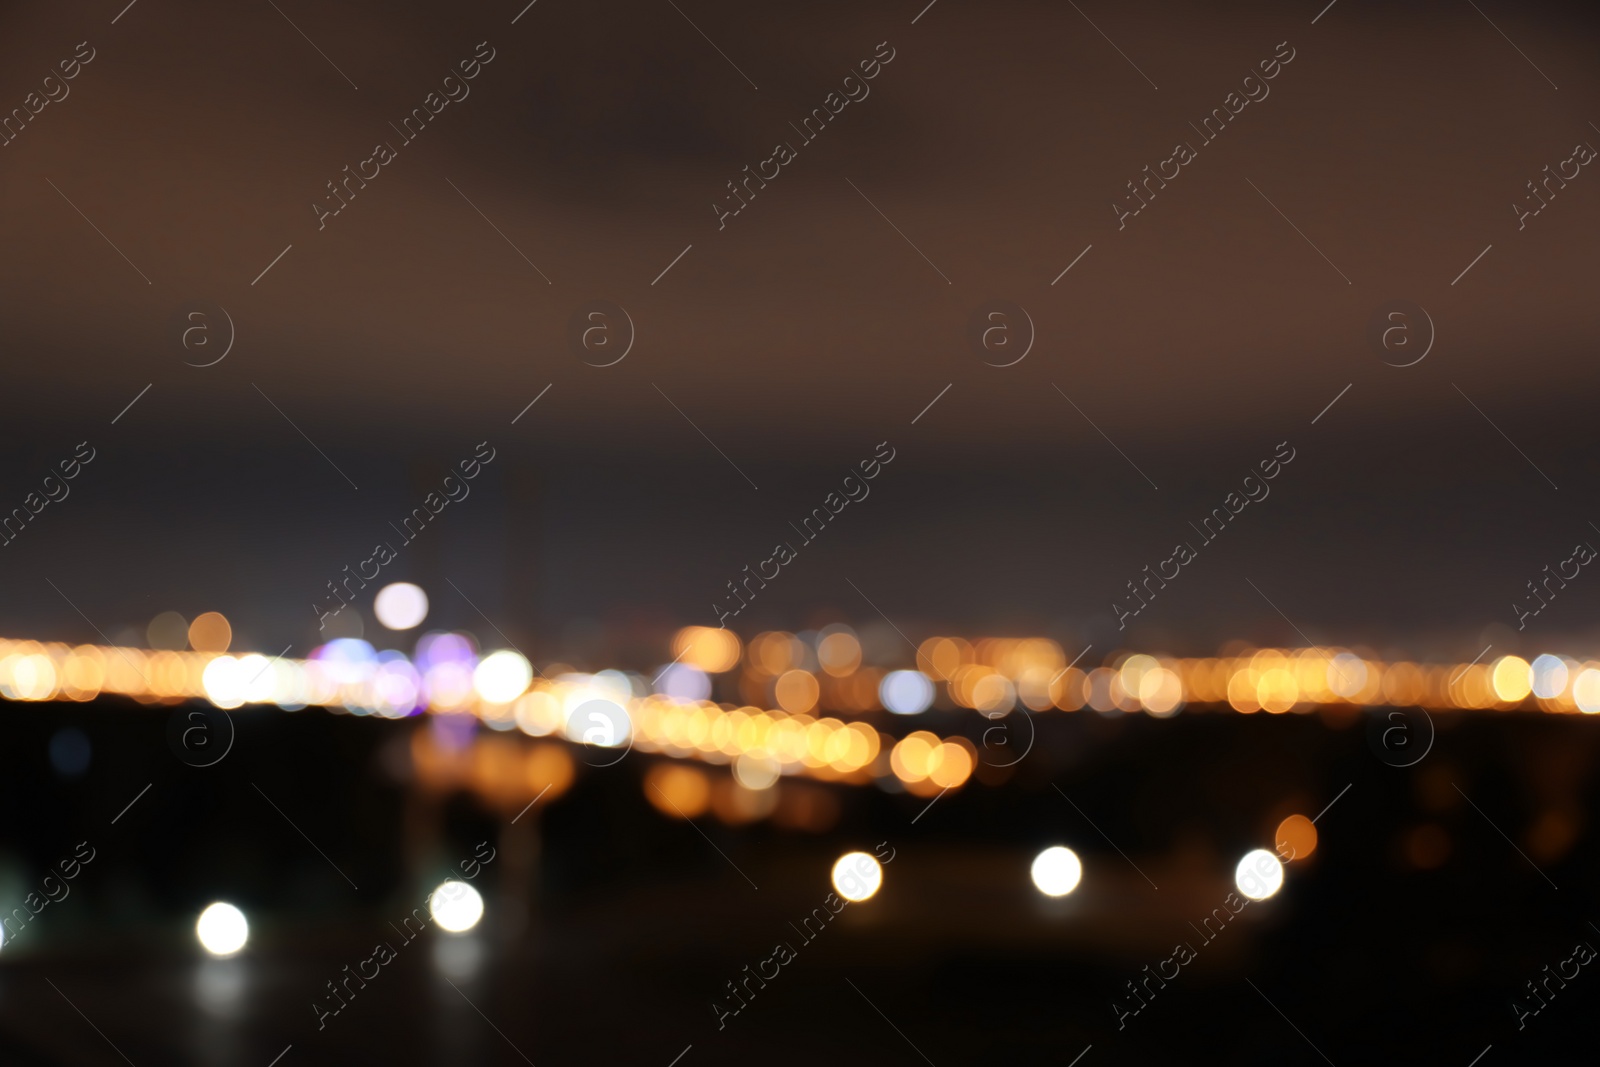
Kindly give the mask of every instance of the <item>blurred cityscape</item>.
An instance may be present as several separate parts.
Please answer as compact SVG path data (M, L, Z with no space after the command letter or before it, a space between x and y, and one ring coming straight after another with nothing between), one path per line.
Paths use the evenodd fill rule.
M1600 627L1595 602L1595 251L1600 9L1564 0L999 4L472 3L13 0L0 8L0 313L6 402L0 451L0 1067L825 1063L977 1065L1563 1063L1593 1060L1587 971L1600 931Z

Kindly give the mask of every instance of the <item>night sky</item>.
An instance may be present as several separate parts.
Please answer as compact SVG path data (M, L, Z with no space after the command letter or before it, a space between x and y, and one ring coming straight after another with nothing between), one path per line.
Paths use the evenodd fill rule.
M1514 601L1594 530L1591 287L1600 204L1577 147L1597 144L1592 15L1577 5L1367 4L1073 5L749 5L351 4L322 9L142 2L5 7L3 107L22 109L0 151L6 386L0 509L20 508L85 440L96 457L0 551L0 626L15 636L99 641L166 610L226 612L245 647L309 649L325 583L358 561L483 441L497 458L385 572L429 587L443 624L502 629L557 651L591 630L717 622L713 603L885 441L897 457L733 625L741 629L887 617L907 632L1044 633L1171 650L1213 650L1227 640L1340 643L1468 659L1478 647L1581 650L1595 597L1581 576L1520 635ZM1296 457L1211 545L1192 529L1286 441ZM1198 558L1120 633L1113 601L1187 539ZM1383 350L1372 327L1394 300L1419 304L1437 336L1420 363L1425 327L1411 312L1412 348ZM608 300L612 348L583 349L584 314ZM983 348L985 312L1005 304L1009 348Z

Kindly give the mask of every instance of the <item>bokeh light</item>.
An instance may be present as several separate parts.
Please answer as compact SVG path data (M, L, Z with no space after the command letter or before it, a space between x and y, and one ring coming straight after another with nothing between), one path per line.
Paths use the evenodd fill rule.
M678 700L690 702L706 700L710 698L712 691L711 679L704 671L686 664L669 664L658 673L655 683L656 690L660 693Z
M245 701L246 686L249 680L239 668L239 661L229 656L218 656L207 664L203 671L202 681L206 697L212 704L221 709L230 709L240 707Z
M927 768L927 779L942 789L956 788L964 784L971 775L975 765L974 753L965 739L958 739L940 744L929 753Z
M743 753L735 759L733 773L740 785L749 790L762 790L770 788L777 781L781 771L781 765L774 759L749 753Z
M474 671L473 684L476 691L481 698L492 703L509 704L526 691L533 678L533 670L528 660L515 650L500 650L490 654L479 663Z
M1366 664L1359 656L1346 652L1334 656L1328 667L1328 685L1333 693L1346 699L1357 699L1368 683L1369 672Z
M720 673L730 670L738 663L741 649L738 637L729 630L702 626L691 626L680 629L674 637L672 645L675 661L685 663L711 674Z
M700 816L706 811L710 801L710 785L705 773L694 767L673 763L662 763L654 766L646 773L644 784L645 794L650 803L663 813L675 818L690 819Z
M248 923L242 911L233 905L225 902L216 902L203 909L196 923L196 935L204 950L213 956L227 956L238 952L247 943L249 930Z
M1275 839L1279 847L1279 853L1290 860L1298 860L1310 855L1316 848L1318 837L1316 828L1312 821L1304 815L1292 814L1281 821L1277 828Z
M607 748L623 747L629 744L633 732L632 719L623 703L604 695L595 695L606 691L588 686L575 686L568 693L564 725L566 738L585 745Z
M848 676L860 666L862 655L861 645L854 632L847 627L827 627L817 645L817 659L823 671L835 677Z
M919 730L907 735L894 745L890 757L891 769L900 780L909 784L921 781L928 777L931 758L935 750L941 743L936 734Z
M474 691L475 669L469 662L445 661L430 666L423 678L427 698L434 711L463 711L467 709Z
M787 632L777 631L761 633L751 641L749 649L751 666L757 671L773 676L779 675L787 670L800 665L805 661L806 647L798 638Z
M879 698L885 710L898 715L918 714L930 708L935 695L934 683L922 672L913 670L894 670L885 675L879 685Z
M391 630L402 631L414 628L426 619L430 604L424 590L412 583L399 582L386 585L376 594L373 604L373 612L380 624Z
M146 629L147 643L151 649L181 651L189 648L189 623L182 615L174 611L166 611L157 615L151 620Z
M832 884L839 895L848 901L855 902L865 901L875 895L880 889L883 879L882 867L872 855L864 852L854 851L841 856L833 866L831 874Z
M1569 671L1565 662L1559 657L1548 654L1543 654L1536 657L1530 665L1532 677L1532 690L1534 695L1542 699L1558 699L1566 689L1569 677Z
M805 670L789 670L779 677L774 685L774 697L779 707L792 714L808 712L816 707L820 692L819 684L815 676Z
M188 630L188 643L195 651L220 653L228 651L232 640L232 631L228 620L220 613L212 611L203 613L190 623Z
M312 659L320 663L331 681L340 686L358 686L367 680L377 666L378 658L374 647L364 640L353 638L340 638L329 642L313 651Z
M463 933L475 927L482 917L484 910L483 898L472 886L457 880L447 880L435 889L429 898L429 910L439 927L449 933Z
M1594 714L1600 711L1600 670L1589 666L1579 673L1573 684L1573 699L1579 710L1586 714Z
M1249 851L1238 863L1235 873L1235 883L1240 893L1247 898L1254 901L1267 899L1279 891L1284 881L1283 867L1275 854L1263 849Z
M1060 897L1070 893L1079 885L1082 874L1082 864L1075 851L1063 846L1052 846L1041 851L1032 862L1030 873L1035 887L1043 894L1053 897Z
M1135 692L1148 713L1157 717L1165 717L1176 713L1183 705L1183 687L1181 679L1177 673L1162 666L1156 666L1142 674Z
M1492 670L1492 684L1495 696L1501 701L1515 703L1526 699L1531 692L1533 679L1529 664L1520 657L1512 655L1500 657L1494 664Z

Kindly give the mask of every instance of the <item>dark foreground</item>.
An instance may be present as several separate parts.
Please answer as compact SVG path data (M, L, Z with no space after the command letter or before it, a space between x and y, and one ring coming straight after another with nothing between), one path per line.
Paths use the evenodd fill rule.
M0 954L0 1061L10 1064L305 1064L807 1063L851 1059L886 1064L1227 1062L1232 1064L1461 1063L1564 1061L1592 1041L1590 973L1578 944L1600 945L1594 774L1597 724L1578 716L1488 714L1444 720L1430 754L1405 770L1378 760L1361 720L1192 712L1167 720L1051 714L1021 763L936 800L837 786L838 815L827 830L668 819L648 803L640 783L654 759L635 752L608 770L583 768L569 789L521 817L469 790L431 794L406 775L408 725L310 713L245 712L230 756L208 769L180 764L164 741L168 713L112 705L5 705L13 725L0 756L0 796L9 815L0 848L0 888L9 909L85 841L95 856ZM1316 852L1290 865L1283 890L1221 924L1202 922L1229 897L1237 858L1272 841L1283 815L1320 813ZM398 927L448 869L473 856L479 841L495 851L475 881L488 905L482 924L465 936L430 929L406 941ZM822 922L834 858L881 847L890 860L881 893ZM232 960L206 959L191 932L199 909L217 898L238 904L252 922L249 946ZM1084 883L1067 899L1047 900L1028 881L1032 855L1049 844L1069 844L1084 858ZM93 740L91 766L71 781L49 769L49 736L70 722ZM371 963L377 942L395 950L383 966Z

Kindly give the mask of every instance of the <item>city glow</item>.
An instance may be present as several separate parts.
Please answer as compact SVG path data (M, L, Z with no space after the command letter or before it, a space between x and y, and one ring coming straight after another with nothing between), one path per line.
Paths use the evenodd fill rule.
M1089 707L1104 714L1310 713L1320 708L1419 707L1432 712L1506 710L1600 715L1600 662L1547 653L1472 664L1385 662L1339 648L1237 649L1226 656L1184 659L1112 651L1100 665L1070 666L1057 643L1037 638L928 638L916 650L917 669L884 670L858 661L859 640L842 626L802 635L770 630L744 646L726 631L689 627L677 632L672 646L679 659L648 675L610 669L587 673L553 663L542 673L515 650L494 651L479 662L477 639L470 633L433 631L418 639L412 656L351 637L332 639L301 660L278 655L72 645L0 638L0 698L15 701L88 701L109 693L149 705L203 699L224 710L271 704L289 711L311 706L398 719L422 712L472 716L492 729L598 748L639 751L727 766L740 800L704 809L744 822L774 811L780 776L799 776L856 787L892 776L914 798L966 787L980 767L979 752L1002 742L1024 746L1031 731L1049 730L1048 718ZM936 705L981 713L943 737L927 729L900 733L897 722ZM226 621L212 612L210 642L220 646ZM818 650L829 638L827 660L837 674L824 669Z
M248 939L249 928L244 914L232 904L217 901L204 909L196 922L196 935L204 950L213 956L229 956L243 948Z
M440 928L451 933L463 933L475 927L482 917L484 910L483 898L472 886L458 880L447 880L434 890L429 899L429 911Z
M1052 846L1040 852L1033 861L1030 872L1033 883L1040 892L1050 897L1060 897L1070 893L1079 885L1082 874L1082 864L1075 852L1063 846Z

